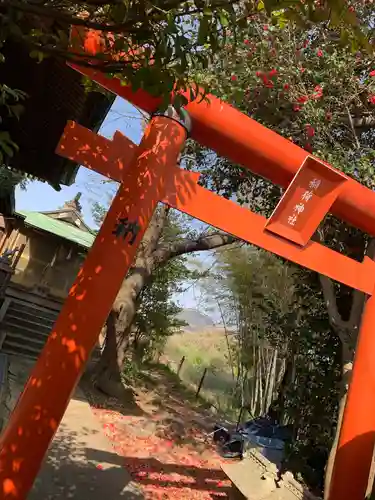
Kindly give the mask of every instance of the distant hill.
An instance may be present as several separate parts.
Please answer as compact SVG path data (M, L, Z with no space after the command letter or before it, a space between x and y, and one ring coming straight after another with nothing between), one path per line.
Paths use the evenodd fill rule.
M178 319L186 322L189 326L184 327L185 331L189 331L193 332L215 327L213 320L208 316L195 309L185 309L178 314Z

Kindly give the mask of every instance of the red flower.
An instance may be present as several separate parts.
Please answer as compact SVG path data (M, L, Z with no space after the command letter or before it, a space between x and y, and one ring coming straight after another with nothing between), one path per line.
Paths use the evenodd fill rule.
M271 88L273 88L274 85L272 81L268 79L268 76L264 74L262 74L261 77L263 81L263 83L266 87Z
M350 11L348 12L354 12L355 10L353 6L350 6L348 10Z
M317 52L317 56L319 57L323 57L323 51L320 49L318 49Z
M283 87L285 89L283 90L288 90L290 87L291 86L287 83L285 83Z
M375 70L372 70L369 74L370 77L375 77Z
M264 25L263 28L264 31L268 31L269 27L268 25Z
M304 95L302 96L301 96L297 99L298 103L304 104L304 103L308 101L308 96Z
M301 110L301 107L295 104L293 107L293 111L298 112Z
M98 468L96 469L103 470L103 465L99 464L95 467Z
M323 88L319 85L317 85L314 89L314 93L312 94L312 98L315 99L320 99L323 95Z
M301 67L300 70L301 73L304 73L306 70L306 68Z
M232 81L237 81L237 79L238 79L236 75L232 75L231 78Z
M305 126L306 130L307 136L311 138L314 137L315 133L315 129L309 124L308 124Z
M269 73L269 77L272 77L277 75L278 73L279 72L275 69L272 69Z
M245 39L244 42L244 44L249 45L250 43L251 42L247 39Z
M371 95L373 96L370 96L368 100L370 103L375 105L375 95Z
M261 77L263 73L261 71L257 71L256 74L257 77Z

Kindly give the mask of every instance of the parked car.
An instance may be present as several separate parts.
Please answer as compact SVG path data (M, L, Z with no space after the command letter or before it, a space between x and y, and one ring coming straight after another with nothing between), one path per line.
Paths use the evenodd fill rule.
M227 426L219 424L215 425L213 436L214 442L218 445L219 451L224 458L242 458L246 450L256 447L265 457L273 463L279 466L283 460L285 447L286 442L292 438L292 433L289 426L282 426L267 418L261 417L246 422L236 429L235 427L229 428Z

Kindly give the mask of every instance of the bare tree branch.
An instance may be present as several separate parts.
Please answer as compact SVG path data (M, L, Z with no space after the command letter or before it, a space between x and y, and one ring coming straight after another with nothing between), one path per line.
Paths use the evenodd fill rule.
M150 224L142 240L138 251L137 258L139 258L141 253L144 258L149 259L157 247L159 241L161 237L163 231L170 211L170 207L168 205L162 204L153 216Z
M347 105L346 107L347 113L350 127L352 131L357 148L358 149L360 149L361 146L356 132L351 114L350 110L349 109Z
M337 307L336 296L333 281L326 276L319 274L319 278L321 285L328 312L329 317L329 321L334 330L344 328L347 326L347 322L343 321Z
M225 233L218 232L208 235L201 236L195 240L187 239L169 244L171 245L162 246L154 252L155 262L159 265L170 259L185 254L200 251L210 250L234 243L237 239L234 237Z
M353 124L355 128L374 128L375 126L375 115L372 113L366 113L359 117L353 117L352 120Z

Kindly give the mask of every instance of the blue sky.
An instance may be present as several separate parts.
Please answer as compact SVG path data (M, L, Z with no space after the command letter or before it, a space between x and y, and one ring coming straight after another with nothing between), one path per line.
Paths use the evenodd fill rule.
M60 207L67 201L73 199L78 192L82 192L81 202L85 221L89 226L95 226L89 209L95 199L102 200L114 190L100 184L104 177L80 166L75 183L71 186L62 186L61 191L57 192L48 184L37 181L30 183L25 191L17 188L16 193L16 210L44 211L53 210ZM101 135L112 138L115 131L119 130L134 142L139 144L142 134L142 117L139 111L126 101L117 97L100 130ZM201 308L203 300L201 290L197 284L191 284L186 292L176 297L183 308ZM208 262L210 259L207 254L202 256L203 263Z
M100 185L100 181L104 179L101 175L95 173L81 166L78 172L75 183L71 186L62 186L61 191L57 192L48 184L36 181L29 184L26 191L17 188L16 195L16 209L20 210L43 211L52 210L61 206L67 201L73 198L79 191L82 192L81 202L83 207L83 215L86 221L89 225L93 225L93 221L91 216L90 207L92 200L103 196L103 192L110 191L104 186ZM115 130L119 130L135 142L139 143L142 134L141 119L140 113L130 104L125 100L117 98L112 108L104 122L99 133L112 139Z

